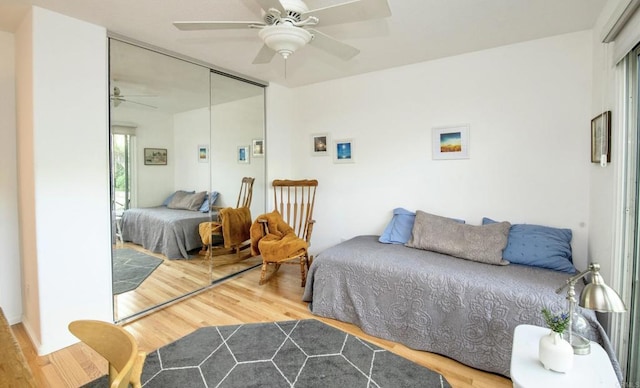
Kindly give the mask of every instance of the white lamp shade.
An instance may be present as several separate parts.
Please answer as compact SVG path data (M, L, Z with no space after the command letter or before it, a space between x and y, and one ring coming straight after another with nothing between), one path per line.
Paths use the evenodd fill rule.
M312 38L312 34L305 29L287 24L283 24L279 25L273 25L264 27L259 31L259 35L266 45L281 55L286 59L289 55L310 42Z

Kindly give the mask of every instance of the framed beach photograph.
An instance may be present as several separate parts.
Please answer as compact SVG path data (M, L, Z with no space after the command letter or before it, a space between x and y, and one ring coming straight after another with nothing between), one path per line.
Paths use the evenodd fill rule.
M249 164L250 162L250 154L249 156L250 151L250 147L247 145L243 146L238 146L237 151L237 162L240 163L245 164Z
M312 134L311 136L312 156L325 156L329 155L329 134L325 133L320 134Z
M354 163L354 139L343 139L341 140L335 140L334 143L333 155L334 155L333 159L334 163Z
M438 159L448 160L453 159L469 159L469 125L458 125L460 126L442 127L437 127L432 129L432 158L437 160Z
M198 145L198 161L201 163L207 163L209 160L209 149L208 145Z
M591 163L602 163L605 155L606 155L606 162L610 164L611 160L610 144L611 142L611 111L606 111L591 120Z
M252 142L252 156L255 157L263 157L264 155L264 140L262 139L253 139Z
M144 165L167 165L167 149L155 148L144 148Z

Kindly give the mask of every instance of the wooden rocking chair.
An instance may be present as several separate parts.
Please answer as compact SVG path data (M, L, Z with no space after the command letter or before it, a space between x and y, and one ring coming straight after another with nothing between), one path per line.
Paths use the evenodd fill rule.
M201 252L206 252L207 259L211 257L235 252L239 257L241 251L249 247L249 231L251 224L251 217L250 208L252 200L252 194L255 178L245 177L242 180L236 206L235 208L225 208L217 206L211 208L218 210L218 220L211 222L204 222L199 225L199 231L203 241L203 247Z
M282 220L291 227L299 239L304 240L309 246L315 220L312 219L318 180L274 180L272 184L274 193L274 209L282 216ZM291 264L300 265L301 271L301 286L304 287L306 283L306 273L314 257L308 254L308 247L290 255L276 258L271 257L267 259L263 256L260 280L261 285L266 282L266 272L268 264L274 264L276 272L282 264ZM269 224L266 219L257 219L263 228L263 235L269 234Z

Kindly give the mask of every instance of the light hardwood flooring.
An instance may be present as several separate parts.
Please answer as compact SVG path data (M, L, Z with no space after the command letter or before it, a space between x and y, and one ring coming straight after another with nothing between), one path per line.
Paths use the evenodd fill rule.
M212 260L203 255L194 255L189 259L168 259L164 256L145 249L138 245L130 243L118 244L115 249L125 248L132 249L163 260L163 261L136 289L114 296L115 317L118 321L152 307L210 285L213 279L219 279L250 267L261 263L260 257L248 257L248 251L241 252L241 257L234 254L228 255L214 256Z
M400 344L375 338L364 333L356 326L333 320L316 317L308 311L307 304L301 301L303 290L300 286L300 275L298 266L282 266L266 285L258 286L260 272L259 268L251 270L201 293L125 325L126 329L134 335L141 349L149 352L180 338L203 326L314 318L371 342L419 364L441 373L453 387L482 387L489 388L512 387L511 381L501 376L476 370L444 357L430 353L412 350ZM79 343L42 357L38 357L22 325L18 324L12 327L40 387L77 387L107 373L107 363L83 343Z

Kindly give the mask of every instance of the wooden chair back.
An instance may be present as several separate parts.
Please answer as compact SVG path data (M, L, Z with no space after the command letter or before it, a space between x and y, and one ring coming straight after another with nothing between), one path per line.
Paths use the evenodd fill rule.
M314 221L312 217L314 208L316 191L318 184L318 180L274 180L272 184L274 193L274 204L275 208L282 216L285 222L293 228L298 237L310 243L313 225Z
M140 362L140 357L137 344L133 336L122 328L111 323L93 320L78 320L70 323L68 328L71 333L106 359L109 363L110 388L128 387L130 382L138 381L132 385L139 386L140 373L142 369L141 364L139 367L138 376L132 376L136 364ZM142 353L142 363L144 363L144 353Z
M237 208L245 207L250 208L252 200L252 196L253 186L255 178L249 177L244 177L242 180L236 207Z

